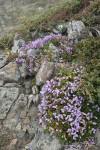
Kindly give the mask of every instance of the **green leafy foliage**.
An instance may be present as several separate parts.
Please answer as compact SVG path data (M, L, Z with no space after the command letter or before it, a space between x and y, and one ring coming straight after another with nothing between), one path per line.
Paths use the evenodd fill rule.
M95 38L91 38L89 39L85 39L77 43L77 46L76 44L75 49L79 49L78 50L75 60L76 59L85 67L85 71L79 86L79 90L80 88L81 90L85 95L87 93L90 99L93 99L94 101L98 101L100 98L99 90L100 86L100 73L99 69L100 65L100 54L99 56L100 50L100 39Z

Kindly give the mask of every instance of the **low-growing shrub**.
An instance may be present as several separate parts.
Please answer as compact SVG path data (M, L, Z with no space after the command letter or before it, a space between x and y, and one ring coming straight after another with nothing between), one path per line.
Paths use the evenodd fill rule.
M100 91L99 93L100 85L100 77L99 79L100 73L99 69L100 65L100 54L99 56L100 50L100 39L94 38L88 38L90 39L85 39L77 43L77 46L76 44L75 49L78 49L76 55L75 54L75 59L79 60L77 61L79 62L84 66L86 70L85 72L86 72L83 77L83 82L82 80L80 87L81 85L81 87L84 92L85 95L86 91L94 101L98 101L100 98Z
M42 101L41 99L41 104L38 106L39 110L39 121L47 132L51 133L53 135L58 137L62 142L71 141L83 141L88 138L93 134L96 132L97 116L97 112L99 112L99 108L98 105L94 105L93 100L89 99L88 94L81 94L76 90L80 82L82 74L83 74L84 70L81 66L77 66L75 65L68 69L69 71L70 69L70 75L55 77L49 81L46 82L41 91Z

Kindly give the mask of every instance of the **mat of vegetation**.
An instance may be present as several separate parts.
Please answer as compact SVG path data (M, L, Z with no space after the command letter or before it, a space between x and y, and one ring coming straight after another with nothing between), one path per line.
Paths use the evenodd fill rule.
M53 34L46 36L42 39L38 39L21 48L22 54L20 57L16 58L16 63L23 63L27 64L31 76L35 76L39 69L43 59L54 62L56 66L54 77L50 81L48 80L41 90L41 102L38 107L39 111L39 121L42 125L46 132L48 132L53 135L59 138L62 143L68 142L70 143L76 141L80 142L84 142L85 140L89 140L93 143L94 142L90 140L95 133L97 128L99 124L100 116L100 100L99 102L100 96L100 82L99 75L100 75L99 71L100 59L99 55L100 43L100 39L96 38L90 38L84 39L78 42L68 41L67 38L59 34L58 35ZM26 49L27 50L31 48L37 52L35 56L25 54ZM55 48L50 47L51 42Z

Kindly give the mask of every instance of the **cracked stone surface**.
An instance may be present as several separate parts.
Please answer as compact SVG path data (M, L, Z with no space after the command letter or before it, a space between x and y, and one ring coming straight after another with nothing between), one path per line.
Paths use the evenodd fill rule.
M41 132L38 132L34 139L31 141L32 142L28 144L28 148L29 147L33 150L61 150L62 148L61 144L60 143L57 139L54 139L47 134L44 134L44 133L40 131Z
M2 55L0 55L0 68L2 68L6 63L6 57Z
M20 72L18 68L18 64L14 62L10 62L9 64L5 66L1 69L0 70L0 80L6 81L9 82L18 82L21 78Z
M89 36L89 33L87 29L86 31L86 28L83 22L79 20L75 21L77 20L72 20L74 21L68 22L67 26L68 38L69 39L76 39L78 37L84 37Z
M19 89L17 88L13 88L15 87L8 88L0 87L0 119L5 119L5 118L11 107L14 102L17 98L19 94Z
M41 66L41 67L36 76L36 85L39 86L43 85L46 81L51 79L54 73L55 67L55 66L53 62L50 62L44 61Z

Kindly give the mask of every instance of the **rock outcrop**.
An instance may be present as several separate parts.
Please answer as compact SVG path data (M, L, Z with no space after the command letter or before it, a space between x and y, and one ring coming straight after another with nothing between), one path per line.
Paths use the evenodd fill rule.
M41 100L41 96L40 92L42 87L46 82L46 81L51 79L53 76L55 72L55 67L59 65L59 63L56 63L45 60L42 61L44 62L40 62L41 64L39 71L37 72L35 76L29 76L29 72L26 64L25 63L19 64L14 61L15 60L7 61L7 56L0 55L0 132L6 130L9 135L8 129L9 130L13 132L14 132L14 138L12 135L10 142L6 144L8 150L42 150L78 150L74 148L68 148L68 143L66 147L66 145L61 144L59 140L58 139L53 137L49 134L45 134L42 128L39 124L38 119L38 107L37 107ZM61 34L64 30L66 35L67 33L68 35L68 40L77 40L92 35L92 33L90 34L89 30L87 30L83 22L81 21L76 21L74 20L63 26L59 26L57 32ZM24 40L20 38L17 34L14 40L14 44L12 49L12 53L14 53L19 52L21 47L24 46L25 42ZM93 150L98 149L99 146L100 148L100 133L99 129L96 134L95 138L97 145L92 148ZM50 42L49 47L52 51L52 53L58 53L57 50L56 46L51 43ZM29 55L37 55L37 53L34 49L30 49L25 52L25 53ZM2 142L1 142L3 137L0 136L1 148L0 150L5 150L7 149L3 149ZM24 141L22 142L26 145L22 145L20 141ZM64 65L65 67L65 64L61 63L60 65ZM33 80L35 81L33 84ZM28 140L25 139L30 139Z

